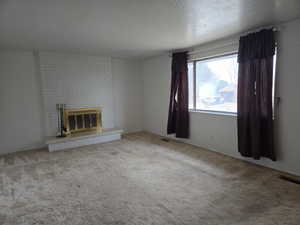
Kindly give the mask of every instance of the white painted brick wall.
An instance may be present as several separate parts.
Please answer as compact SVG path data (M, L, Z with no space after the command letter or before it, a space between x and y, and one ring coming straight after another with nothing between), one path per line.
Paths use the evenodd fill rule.
M42 91L44 102L46 135L51 136L55 135L57 130L57 122L56 103L66 103L68 108L91 107L101 107L103 112L102 118L104 128L114 128L114 107L113 90L111 66L111 57L106 57L65 54L42 52L40 54L40 64L42 80Z

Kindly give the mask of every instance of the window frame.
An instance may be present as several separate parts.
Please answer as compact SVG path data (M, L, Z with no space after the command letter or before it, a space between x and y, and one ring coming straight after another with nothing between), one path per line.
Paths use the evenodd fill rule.
M212 56L205 57L191 60L188 61L188 63L193 63L193 109L189 108L189 112L196 113L200 113L217 115L221 115L232 116L236 117L237 116L237 112L233 112L214 110L210 110L196 109L196 75L196 66L197 62L202 61L206 61L208 60L220 58L228 56L238 55L238 51L232 51L234 52L223 53L225 54L220 54Z

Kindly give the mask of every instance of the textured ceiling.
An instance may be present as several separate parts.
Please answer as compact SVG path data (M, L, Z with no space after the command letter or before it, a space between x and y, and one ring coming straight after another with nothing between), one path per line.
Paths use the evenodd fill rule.
M300 17L300 0L50 0L0 0L0 48L33 49L59 51L82 52L92 54L105 54L122 57L144 57L154 55L166 50L190 47L225 37L258 27L286 21Z

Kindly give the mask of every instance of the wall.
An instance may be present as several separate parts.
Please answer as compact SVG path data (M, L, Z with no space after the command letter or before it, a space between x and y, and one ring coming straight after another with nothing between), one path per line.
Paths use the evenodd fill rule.
M113 58L112 61L113 88L114 92L115 118L115 126L118 127L123 128L125 132L132 132L141 131L143 124L142 125L143 110L143 102L142 87L143 89L142 81L141 70L139 61L131 60L117 59Z
M0 54L0 106L1 104L0 115L1 132L0 139L0 153L11 152L18 150L24 150L33 148L37 148L43 145L44 133L42 118L43 118L40 93L40 80L35 65L34 57L32 52L19 51L2 51Z
M298 98L298 93L300 81L299 66L300 38L300 20L296 20L283 25L278 37L279 46L278 49L277 96L281 96L281 102L278 109L278 114L276 124L276 141L277 145L278 161L274 162L267 159L263 159L259 161L246 160L259 164L295 174L300 175L300 166L299 161L300 157L299 144L299 135L300 125L299 121L300 105ZM168 55L164 55L145 60L142 66L142 70L144 86L144 126L145 130L161 135L166 135L166 129L169 100L171 59ZM217 115L196 112L190 113L191 137L187 142L215 151L241 159L237 149L237 141L236 116ZM200 47L198 53L205 52L212 46L214 48L223 44L225 47L229 42L233 47L232 40L223 40L217 44L213 43Z
M0 137L0 154L22 150L37 148L44 145L45 136L56 135L57 118L55 106L56 103L65 103L70 107L102 107L103 111L103 124L104 128L121 127L127 132L142 131L142 79L141 79L139 62L134 60L112 59L111 57L101 56L79 55L62 53L19 51L2 51L0 54L0 101L1 107L0 122L5 128Z
M168 110L169 102L170 86L171 66L171 58L167 55L157 57L144 61L142 68L144 91L144 129L157 134L166 135L167 119Z

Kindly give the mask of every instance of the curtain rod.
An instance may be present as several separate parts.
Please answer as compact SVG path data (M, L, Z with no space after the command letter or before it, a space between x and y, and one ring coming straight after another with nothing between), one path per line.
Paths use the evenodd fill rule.
M266 29L271 29L271 27L274 32L278 32L281 31L282 27L282 25L276 25L278 26L272 25L269 26L261 27L250 30L247 31L240 34L239 36L244 36L251 33L258 32L261 30Z
M238 37L244 36L251 33L260 31L260 30L273 28L274 33L275 32L278 32L282 30L283 26L281 25L272 25L270 26L260 27L255 29L249 30L245 32L239 34L234 37L236 38L240 38ZM178 52L184 51L188 51L188 54L194 54L202 50L197 50L197 47L194 47L194 48L179 50L169 51L168 54L169 57L172 57L172 54ZM231 42L227 44L233 44L236 42L232 41ZM214 47L214 49L216 48L218 47ZM203 43L202 45L204 45Z

